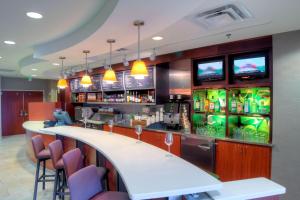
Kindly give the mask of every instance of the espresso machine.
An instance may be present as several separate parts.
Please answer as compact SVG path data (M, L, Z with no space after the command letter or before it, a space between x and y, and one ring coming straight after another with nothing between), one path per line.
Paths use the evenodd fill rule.
M164 113L163 120L168 129L176 130L185 129L189 126L190 110L190 104L188 100L188 96L182 95L170 95L169 98L169 102L165 104L164 105Z

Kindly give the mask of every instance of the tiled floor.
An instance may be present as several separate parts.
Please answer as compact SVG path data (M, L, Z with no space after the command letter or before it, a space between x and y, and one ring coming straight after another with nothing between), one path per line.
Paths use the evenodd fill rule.
M5 137L0 140L0 200L32 200L33 196L33 190L35 169L35 165L29 159L26 154L25 143L25 135L19 135L15 136ZM37 200L45 200L52 199L52 194L53 182L49 182L51 183L46 183L46 189L44 192L42 189L41 184L39 184L38 196Z

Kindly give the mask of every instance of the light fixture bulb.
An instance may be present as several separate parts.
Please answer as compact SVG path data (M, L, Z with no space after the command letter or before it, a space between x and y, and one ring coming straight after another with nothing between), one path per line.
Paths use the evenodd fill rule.
M3 42L6 44L11 45L15 45L17 43L14 41L7 40Z
M83 52L85 55L85 70L86 70L85 74L82 78L80 82L80 86L81 85L85 88L86 88L92 85L92 81L90 76L88 74L88 69L87 58L87 54L91 52L88 50L84 50Z
M92 85L91 77L87 74L85 74L82 78L80 82L80 86L81 85L85 88L86 88Z
M114 71L115 70L109 69L107 70L106 70L103 77L103 81L104 81L109 84L113 84L114 82L118 82L117 81L116 75Z
M146 65L144 61L140 60L136 60L135 62L134 60L133 66L131 70L131 74L130 75L134 77L136 79L144 79L145 76L148 76L148 70Z
M144 25L144 21L139 20L135 20L137 21L134 21L134 26L137 26L138 30L138 49L137 53L138 57L136 61L134 61L131 71L131 76L132 76L137 79L142 79L146 76L148 76L148 70L146 65L145 62L140 59L140 27Z
M68 87L68 82L67 84L66 76L64 70L64 64L63 60L66 58L62 56L58 58L61 60L61 68L62 66L61 71L61 77L58 81L57 83L57 87L60 89L64 89Z
M159 36L155 36L151 38L154 39L152 40L159 41L163 39L163 37Z
M39 13L35 12L34 12L27 12L26 15L31 18L36 19L40 19L44 17Z
M57 83L57 87L60 89L64 89L68 87L68 85L66 79L62 78L60 79L59 79Z
M104 81L109 84L114 84L112 83L117 82L117 80L115 72L112 68L111 66L112 54L112 44L116 42L115 41L114 39L109 39L108 38L107 43L109 43L110 48L109 59L109 65L106 70L103 77L103 81Z

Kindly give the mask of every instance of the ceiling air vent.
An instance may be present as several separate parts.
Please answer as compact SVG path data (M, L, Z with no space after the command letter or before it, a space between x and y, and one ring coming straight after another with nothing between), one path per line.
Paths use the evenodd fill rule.
M247 19L253 17L247 9L240 5L240 6L233 4L227 4L229 5L222 6L196 15L193 21L203 26L208 29L213 28L217 28L222 27L239 22L241 22Z

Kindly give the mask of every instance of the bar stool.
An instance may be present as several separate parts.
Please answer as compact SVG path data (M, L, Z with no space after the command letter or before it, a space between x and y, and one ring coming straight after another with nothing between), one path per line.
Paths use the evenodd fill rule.
M45 148L43 139L41 135L37 135L31 138L34 153L35 157L37 160L36 171L34 187L34 191L33 200L36 200L37 196L38 183L41 182L43 183L43 191L45 188L45 183L48 182L52 182L55 180L53 179L45 179L48 177L54 177L54 175L47 175L45 172L46 165L46 161L50 159L50 154L49 150ZM42 161L43 165L43 172L41 176L39 175L40 169L40 165Z
M79 148L78 148L71 150L63 154L63 159L65 170L66 176L67 178L71 176L71 175L84 167L84 157ZM102 167L97 167L97 173L101 180L103 186L104 185L105 187L106 192L108 189L108 171L106 168Z
M107 192L103 192L102 193L103 189L101 186L100 178L98 175L97 171L97 167L93 165L89 166L81 169L73 174L68 178L68 182L70 193L71 199L74 200L129 200L129 197L127 193L121 192L113 192L111 191Z
M68 193L65 193L66 181L64 169L64 165L62 157L63 153L63 148L61 140L56 140L52 142L49 145L50 154L53 166L55 170L55 177L53 193L53 200L55 200L57 195L61 198L64 199L64 196Z

